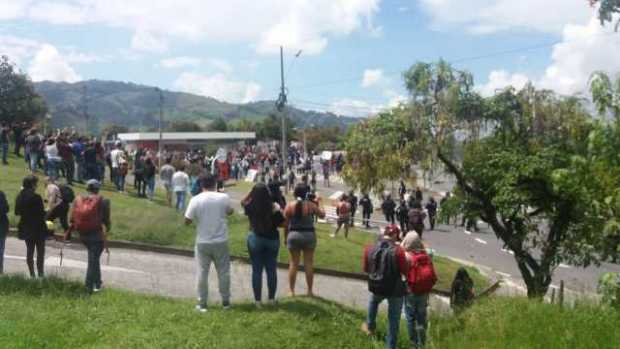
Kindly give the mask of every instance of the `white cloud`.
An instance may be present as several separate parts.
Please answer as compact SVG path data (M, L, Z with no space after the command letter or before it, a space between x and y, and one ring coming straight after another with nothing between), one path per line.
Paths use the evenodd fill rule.
M42 44L37 41L8 35L0 35L0 53L9 57L12 62L18 65L23 65L27 59L31 58L35 52L39 50Z
M261 86L253 81L246 82L231 80L226 75L219 73L212 75L203 75L186 72L180 75L178 79L173 83L174 88L184 92L192 93L204 96L211 97L224 101L237 103L239 102L244 103L257 100L261 90Z
M61 55L55 47L45 43L36 54L30 64L28 72L33 81L56 81L75 82L82 79Z
M358 117L367 117L376 114L382 110L385 109L385 105L377 104L372 104L368 102L363 100L345 98L334 102L329 106L327 110L337 115L345 116Z
M207 64L211 66L217 70L223 72L227 74L230 74L234 69L232 65L233 64L231 64L225 60L216 58L210 58L212 59L207 59Z
M493 96L497 90L503 89L507 87L511 86L518 90L522 89L530 80L526 75L518 73L512 74L504 70L495 70L490 73L486 84L478 86L477 89L479 93L486 97Z
M131 46L133 50L142 51L156 53L163 53L168 49L168 45L165 39L154 34L152 32L140 30L136 32L132 38L131 42Z
M379 69L366 69L363 74L362 87L367 88L371 87L377 84L382 81L384 77L383 74L383 70Z
M169 69L174 69L188 67L195 67L201 64L202 62L201 58L182 56L180 57L174 57L161 60L159 65L164 68Z
M431 18L434 28L440 30L451 30L455 27L465 27L469 32L482 34L513 29L557 33L561 32L566 23L583 24L587 22L592 12L588 10L588 3L584 0L473 0L420 0L420 6Z
M275 53L281 44L291 50L303 49L306 54L317 54L327 46L329 38L349 34L362 28L372 30L371 19L379 9L379 0L263 0L259 1L231 0L224 2L217 0L50 0L36 2L27 0L5 0L0 7L0 18L22 18L57 24L101 24L115 28L127 29L133 32L131 43L133 49L149 52L164 52L170 43L178 39L193 41L207 40L219 42L250 42L260 53Z

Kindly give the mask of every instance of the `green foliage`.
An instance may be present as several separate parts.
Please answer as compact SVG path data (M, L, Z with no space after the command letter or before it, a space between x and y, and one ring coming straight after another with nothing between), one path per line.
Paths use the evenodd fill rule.
M45 101L36 93L32 84L27 75L17 71L15 67L9 60L7 56L2 56L0 59L0 121L9 123L16 122L29 122L43 118L47 111L47 107Z
M212 121L209 125L209 129L210 131L219 132L225 132L228 130L228 126L226 122L223 118L216 118L216 119Z
M608 305L614 305L620 307L620 299L617 298L620 287L620 273L604 273L599 280L598 287L598 291L602 296L602 303Z
M195 122L189 121L172 121L165 126L165 130L171 132L202 132L203 128Z
M601 25L605 25L608 22L612 22L615 15L620 14L620 0L589 0L592 7L596 5L596 4L600 4L599 11L599 18ZM615 25L616 32L620 26L620 20L618 20Z

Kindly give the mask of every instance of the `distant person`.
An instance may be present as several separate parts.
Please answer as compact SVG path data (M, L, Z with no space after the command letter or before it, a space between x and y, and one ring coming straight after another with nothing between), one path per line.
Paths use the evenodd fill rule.
M147 157L145 161L144 172L144 180L146 187L146 195L148 199L152 201L154 198L155 191L156 171L156 167L153 161L150 157Z
M86 176L85 180L95 179L99 180L99 170L97 160L97 151L95 147L95 142L91 141L86 144L83 154L83 158Z
M358 198L355 194L353 190L352 189L349 193L348 197L348 201L350 205L351 210L350 219L350 227L354 227L355 219L355 215L357 211L358 205Z
M214 263L217 273L220 293L224 309L228 309L230 305L230 256L228 240L228 229L226 217L234 213L229 196L216 190L216 178L210 174L199 176L198 180L202 189L202 193L192 198L185 213L185 224L190 225L195 222L196 226L195 255L198 267L197 279L198 302L196 309L201 312L207 312L208 290L208 280L211 264Z
M440 203L440 208L442 211L442 216L444 219L444 223L448 225L449 225L451 221L451 217L449 213L448 212L448 208L444 206L447 203L451 196L450 192L446 192L444 196L441 198Z
M409 227L408 231L416 231L421 239L423 234L424 228L424 221L426 217L426 213L423 210L420 202L416 201L410 209L408 214L409 220Z
M54 138L50 138L47 142L45 148L46 168L47 170L46 175L56 180L59 176L59 172L62 161L61 157L60 157L58 148L56 140Z
M294 191L296 180L296 178L295 171L291 168L288 175L288 190L293 191Z
M367 193L365 193L359 203L359 204L362 208L363 222L362 220L363 225L367 228L370 228L370 221L371 215L373 212L373 206L372 202Z
M323 176L324 180L323 181L323 185L328 188L330 187L330 166L329 162L325 161L323 164Z
M2 162L4 165L8 165L7 156L8 156L9 148L10 136L9 138L10 133L10 129L8 125L3 123L0 126L0 150L2 154Z
M405 184L404 180L401 179L400 181L399 188L399 196L402 201L405 197L405 195L407 192L406 184Z
M431 195L428 202L425 207L428 215L430 230L434 230L435 228L436 219L437 215L437 203L433 197Z
M332 235L329 235L333 238L336 237L341 228L344 226L344 230L345 238L346 240L348 238L350 218L351 206L348 201L348 197L345 193L341 197L339 202L336 207L337 221L337 225L336 229Z
M124 192L124 178L121 174L121 161L124 156L124 152L122 148L122 144L119 140L115 142L115 147L110 153L111 170L112 176L113 181L116 186L118 192Z
M401 231L406 232L408 231L408 217L409 209L405 200L401 199L399 203L399 205L396 210L396 214L399 224Z
M40 150L42 142L41 138L38 133L34 128L29 131L29 135L26 139L27 156L29 161L29 168L32 173L36 172L38 168Z
M303 254L307 286L307 294L313 297L314 263L314 255L317 243L314 221L316 216L323 219L325 216L325 212L322 207L320 198L314 197L312 201L308 196L309 188L301 183L296 186L294 193L296 200L287 205L284 212L285 220L284 226L285 238L290 255L289 266L289 291L291 296L295 296L295 290L296 278L301 256Z
M165 159L165 165L162 166L159 172L161 182L166 192L166 201L168 206L171 206L172 200L172 179L175 172L175 168L171 164L172 160L171 156Z
M22 189L16 198L15 211L15 215L21 217L18 226L18 238L25 241L27 252L26 260L30 275L33 279L37 274L40 279L44 276L45 242L49 235L45 220L45 213L43 200L40 195L36 193L36 189L38 182L38 178L32 174L23 179ZM34 261L35 248L37 255L36 261L37 273L35 276Z
M473 281L464 267L460 267L457 272L451 286L451 290L450 305L455 312L457 313L463 310L472 304L475 297L474 290L474 285Z
M406 288L403 278L407 276L408 268L404 249L395 243L398 238L396 230L386 229L376 244L365 247L363 258L363 270L368 276L368 288L370 292L367 319L362 325L362 331L370 336L374 336L377 327L376 320L380 303L387 299L388 305L388 324L386 340L386 348L393 349L397 348L397 343L400 325L400 321Z
M384 214L385 218L388 223L395 224L395 211L396 205L390 194L388 194L382 204L381 208Z
M144 176L145 170L145 158L144 154L142 150L138 150L135 156L133 169L134 173L134 188L136 189L138 197L146 197L146 184Z
M110 201L99 195L101 185L99 181L92 179L86 182L86 194L77 197L73 206L71 217L71 230L75 230L79 233L80 239L87 249L88 261L85 282L85 286L89 292L99 292L103 286L100 263L100 258L103 252L106 247L107 235L111 228L111 206Z
M0 191L0 276L4 271L4 255L6 240L9 230L9 224L8 215L10 208L4 192Z
M67 185L72 186L75 178L75 161L72 147L64 137L59 137L57 141L57 145L60 157L62 161L61 168L63 169L65 178L66 178Z
M310 180L310 184L313 191L316 191L317 187L317 174L315 170L312 170L311 173Z
M423 199L423 193L420 187L416 187L415 194L415 198L418 202L422 203Z
M67 185L58 185L55 180L49 176L46 181L46 191L47 211L45 219L53 222L57 219L59 219L62 227L66 232L69 228L68 219L68 215L70 208L70 206L75 197L73 190Z
M177 210L182 212L185 208L186 199L187 193L190 188L190 179L187 173L185 173L185 165L180 165L178 169L174 174L172 178L172 188L175 194L176 200L176 204L175 206Z
M433 265L431 256L428 255L420 238L416 232L409 232L404 238L401 245L405 250L408 264L407 283L407 295L405 298L405 307L404 311L407 322L408 333L412 348L424 348L426 343L427 317L427 310L430 293L437 281L437 276Z
M278 230L278 226L284 222L284 217L282 211L277 203L273 203L270 192L265 184L259 182L253 188L249 194L241 201L245 214L248 216L250 224L250 231L247 238L247 245L252 265L252 286L254 294L254 298L257 306L261 306L262 296L262 284L263 270L265 270L267 278L268 300L270 304L274 304L277 287L277 264L280 242Z

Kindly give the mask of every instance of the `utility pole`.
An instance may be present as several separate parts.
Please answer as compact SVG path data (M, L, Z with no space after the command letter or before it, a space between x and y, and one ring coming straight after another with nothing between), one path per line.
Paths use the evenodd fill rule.
M89 128L89 124L88 103L88 96L87 85L84 85L82 89L82 101L83 115L85 122L85 133L88 134Z
M276 108L281 114L281 137L282 135L281 145L282 165L283 171L282 175L286 172L288 159L287 155L286 132L286 107L287 99L284 78L283 46L280 46L280 51L281 85L281 89L280 94L276 103Z
M163 107L164 101L163 92L160 88L156 88L156 91L159 92L159 119L158 128L159 132L158 151L158 168L161 168L162 148L163 136L162 132L163 114Z

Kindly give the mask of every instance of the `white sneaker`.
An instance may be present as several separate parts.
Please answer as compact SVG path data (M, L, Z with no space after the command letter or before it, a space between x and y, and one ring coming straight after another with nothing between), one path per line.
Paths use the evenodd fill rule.
M207 311L207 306L205 305L197 304L195 307L195 309L201 313L206 313Z
M329 234L330 238L334 238L337 236L334 234L330 234L330 236Z

